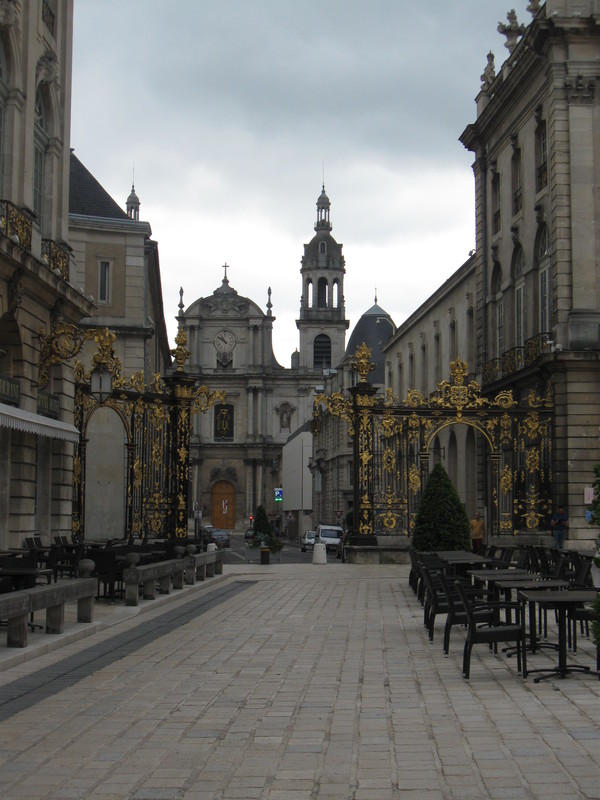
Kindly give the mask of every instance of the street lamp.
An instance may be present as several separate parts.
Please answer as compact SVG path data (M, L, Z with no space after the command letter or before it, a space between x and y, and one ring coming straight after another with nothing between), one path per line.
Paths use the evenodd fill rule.
M109 370L106 369L104 365L100 363L95 367L90 376L90 392L98 404L103 404L109 398L112 393L112 376Z

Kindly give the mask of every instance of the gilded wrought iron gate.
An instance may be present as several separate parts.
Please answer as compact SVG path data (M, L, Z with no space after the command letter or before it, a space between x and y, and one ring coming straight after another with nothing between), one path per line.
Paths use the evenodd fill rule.
M323 412L347 420L354 447L354 532L368 535L379 532L410 534L421 495L429 473L433 442L442 430L452 425L469 425L478 438L480 479L489 512L488 527L492 534L532 531L548 527L552 495L552 405L549 393L543 398L531 392L524 404L518 405L511 390L501 391L492 399L484 397L477 381L468 381L467 365L459 360L451 362L449 380L442 381L428 399L416 390L409 391L405 402L401 402L388 391L382 398L366 380L371 369L369 348L362 344L357 350L353 365L360 377L359 383L350 390L350 399L340 393L316 397L313 429L317 435L323 423Z
M181 328L176 337L177 348L173 350L176 366L170 375L163 377L156 373L152 384L146 386L142 372L135 374L128 379L121 376L121 365L114 352L115 334L106 329L82 329L70 324L59 324L43 342L41 378L47 380L47 366L77 357L86 342L93 341L97 350L91 355L89 371L79 360L75 362L75 423L81 434L74 458L73 479L73 512L72 529L74 534L84 536L88 426L95 412L101 407L111 409L118 415L124 428L126 445L126 498L125 531L114 532L116 536L169 537L186 537L188 520L189 446L192 413L204 413L218 400L225 401L225 392L212 392L205 386L195 386L195 379L185 374L183 365L188 356L185 333Z

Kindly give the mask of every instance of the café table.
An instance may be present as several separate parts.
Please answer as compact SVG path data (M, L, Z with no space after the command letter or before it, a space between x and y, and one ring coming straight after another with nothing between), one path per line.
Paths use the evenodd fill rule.
M473 569L467 570L467 575L470 576L474 584L487 584L491 593L494 583L501 580L533 580L533 574L524 569L515 567L516 568L494 569Z
M512 579L505 579L494 582L493 591L498 595L503 592L506 600L510 600L512 592L515 589L521 592L529 590L546 591L553 589L568 589L569 582L562 579L545 579L541 577L530 576L526 577L519 575ZM530 631L528 651L533 653L540 648L557 649L557 643L540 642L537 636L537 628L541 628L541 622L536 626L535 611L535 603L529 603L529 617ZM548 631L544 625L544 635Z
M470 569L477 568L483 569L486 566L491 569L493 565L502 563L495 558L483 556L479 554L470 553L466 551L457 551L443 552L439 551L435 553L445 565L460 574Z
M528 674L539 673L533 683L537 683L549 677L557 677L564 678L572 672L590 673L590 667L584 665L567 663L567 616L569 608L592 602L596 599L598 593L594 590L575 590L571 591L558 589L541 590L537 589L532 590L518 589L518 595L522 603L537 604L543 608L555 610L558 616L558 663L554 667L540 669L528 670Z

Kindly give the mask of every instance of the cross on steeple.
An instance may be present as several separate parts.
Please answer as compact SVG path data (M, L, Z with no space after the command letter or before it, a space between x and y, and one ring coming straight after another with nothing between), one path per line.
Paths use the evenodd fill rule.
M224 281L227 282L227 270L229 266L225 261L225 264L223 265L224 273Z

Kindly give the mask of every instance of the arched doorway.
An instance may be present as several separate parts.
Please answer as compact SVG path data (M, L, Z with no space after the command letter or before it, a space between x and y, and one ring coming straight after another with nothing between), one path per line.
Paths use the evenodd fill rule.
M119 415L109 407L98 407L90 417L87 428L85 499L85 530L87 539L99 541L123 538L126 534L127 478L127 444L125 428Z
M233 485L227 481L218 481L213 487L211 498L211 523L216 528L233 529L235 526L235 491Z

